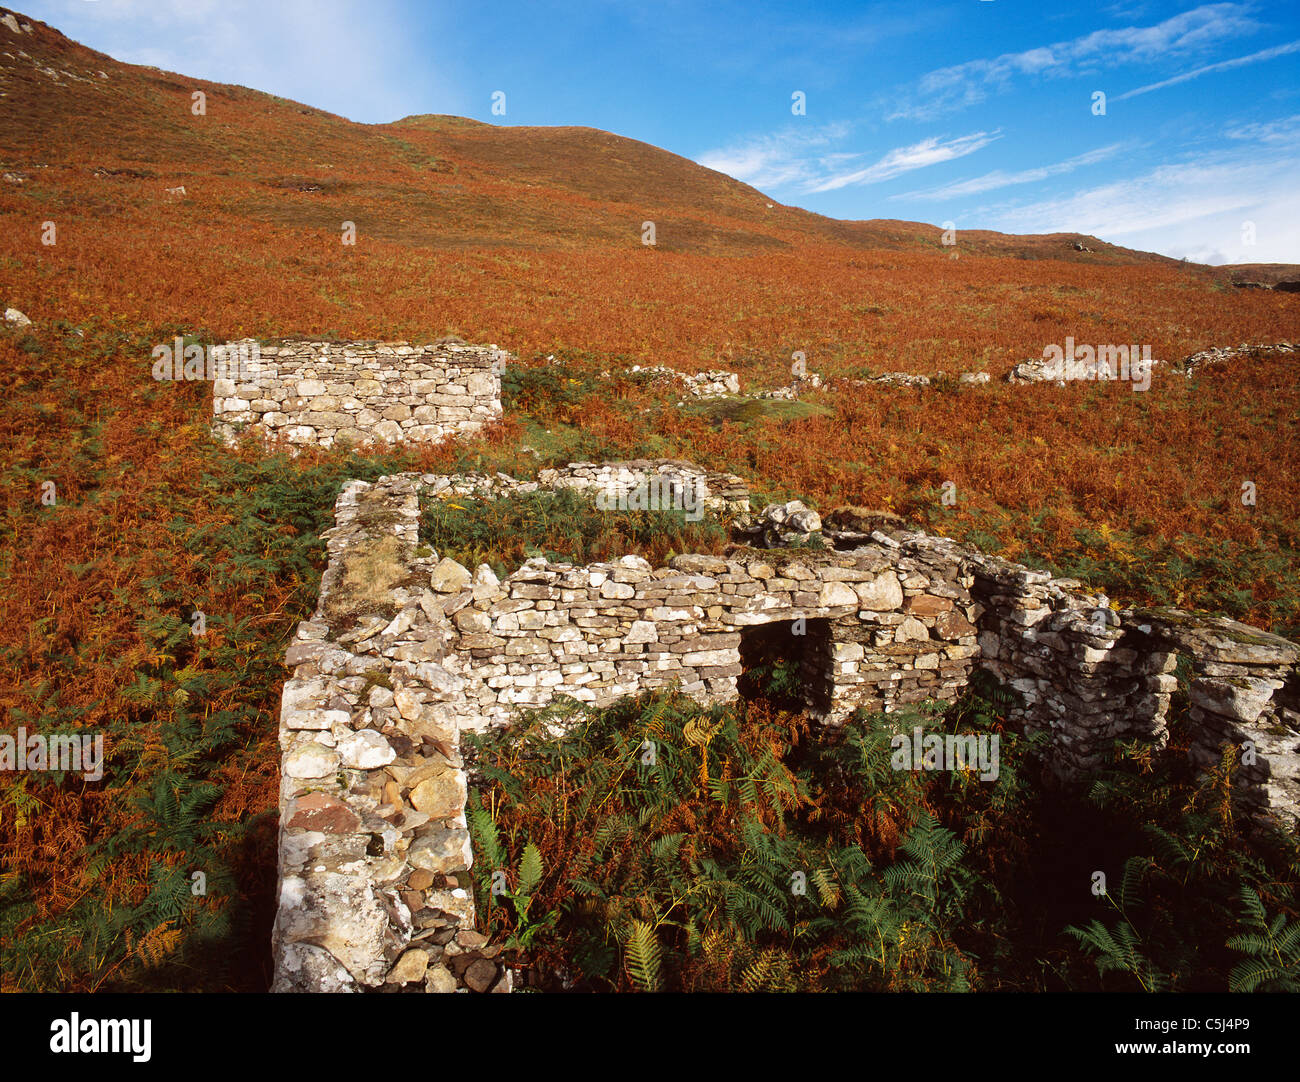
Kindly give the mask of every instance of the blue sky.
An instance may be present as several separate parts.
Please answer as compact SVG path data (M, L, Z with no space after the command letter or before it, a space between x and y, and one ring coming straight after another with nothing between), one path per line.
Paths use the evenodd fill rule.
M586 125L655 144L749 182L778 200L839 218L896 218L1012 232L1082 232L1122 245L1208 262L1300 262L1300 3L1119 3L1094 9L1011 0L958 0L948 3L607 2L367 0L16 0L19 9L118 59L267 91L372 124L416 113L449 113L510 125ZM493 92L505 92L505 116L491 114ZM804 115L791 111L796 90L806 95ZM1105 93L1105 115L1094 113L1094 93Z

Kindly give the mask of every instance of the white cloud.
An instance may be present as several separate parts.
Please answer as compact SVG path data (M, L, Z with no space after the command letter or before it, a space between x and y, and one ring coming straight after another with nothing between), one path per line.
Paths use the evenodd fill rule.
M814 183L820 169L857 156L840 152L818 154L818 148L828 147L849 133L849 125L837 124L814 129L810 132L788 130L778 134L761 136L702 154L696 160L701 164L764 190L797 187Z
M467 112L445 65L437 68L416 52L399 10L383 5L362 5L344 0L101 0L29 0L23 8L73 38L125 62L153 66L195 78L254 88L366 122L388 122L416 112ZM417 78L393 79L396 69L419 73ZM436 8L429 8L429 17L442 19Z
M984 101L989 91L1005 89L1016 76L1066 76L1101 65L1117 66L1188 54L1227 39L1255 32L1262 26L1249 16L1247 7L1232 2L1203 5L1150 26L1098 30L1071 40L990 59L980 59L932 71L922 77L916 89L916 99L896 109L887 119L927 120Z
M1250 64L1275 58L1279 56L1300 52L1300 41L1294 41L1286 44L1272 47L1246 56L1210 64L1189 72L1155 83L1140 87L1117 96L1114 100L1120 101L1178 84L1194 79L1206 74L1230 70Z
M999 133L978 132L945 141L937 137L928 138L909 146L893 149L867 168L833 175L817 182L806 190L816 193L835 190L851 185L876 183L893 178L907 172L966 156L977 151L1000 137Z
M936 188L917 190L892 196L892 200L951 200L1005 187L1034 182L1069 173L1079 167L1093 164L1113 158L1130 144L1116 143L1075 156L1062 162L1009 173L999 169L968 180L956 182Z
M796 188L805 193L826 192L853 185L877 183L926 166L962 157L978 150L1000 137L1000 133L979 132L946 140L935 136L908 146L892 149L869 166L856 167L867 155L829 149L851 131L848 125L831 125L810 133L792 132L758 137L740 144L702 154L696 159L700 164L716 169L761 189Z
M1220 262L1300 262L1300 194L1294 183L1294 161L1286 157L1261 158L1256 147L1247 152L1225 153L1156 167L1140 174L1060 197L1021 205L1006 204L986 209L981 219L994 228L1017 233L1077 232L1091 234L1124 246L1201 260L1213 256ZM1255 244L1248 243L1247 223L1254 223Z
M1300 142L1300 114L1268 122L1253 122L1229 129L1224 133L1233 140L1254 141L1272 145L1292 145Z

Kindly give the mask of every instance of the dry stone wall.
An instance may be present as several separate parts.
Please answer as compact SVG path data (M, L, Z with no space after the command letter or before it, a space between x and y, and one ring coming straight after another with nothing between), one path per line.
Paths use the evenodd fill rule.
M472 433L501 416L500 369L508 355L493 346L473 346L450 340L420 347L402 343L339 343L292 341L263 345L248 340L229 344L224 348L257 354L243 380L219 379L214 382L213 427L217 435L229 441L246 427L264 435L278 435L291 444L329 447L338 442L437 442L457 434Z
M632 693L675 685L704 703L735 698L744 654L768 636L800 645L807 709L833 726L861 707L888 714L924 700L954 700L977 667L988 669L1020 695L1012 714L1026 730L1049 732L1049 766L1061 779L1077 779L1102 764L1119 738L1165 743L1178 657L1190 664L1192 757L1204 766L1220 759L1226 745L1247 750L1237 794L1247 815L1288 825L1300 812L1300 646L1233 621L1172 610L1112 609L1103 596L945 539L902 530L872 533L851 551L733 547L726 556L683 555L656 569L635 555L582 567L534 559L500 581L485 564L473 572L418 545L420 493L486 497L540 487L501 475L401 475L348 485L339 496L317 611L301 625L286 660L294 671L283 692L279 916L275 928L276 989L509 989L511 979L477 929L467 874L473 858L465 825L466 780L458 743L460 733L508 723L517 707L545 705L559 695L600 706ZM665 463L574 464L544 476L547 486L612 484L660 476ZM694 475L673 463L679 481Z
M571 463L564 468L539 470L539 486L556 489L568 488L596 496L603 494L607 502L614 505L631 500L635 493L652 494L666 506L690 505L688 510L698 507L699 511L717 514L743 514L750 510L748 489L743 479L730 473L700 469L691 463L678 460L657 459L596 463Z
M274 991L455 990L510 991L511 973L501 971L484 936L475 929L475 909L467 875L472 859L465 817L466 782L453 706L464 683L441 666L451 627L428 583L433 564L417 557L418 503L413 478L390 478L378 489L356 481L343 489L336 503L336 525L325 534L330 557L316 613L300 625L285 660L293 672L282 694L278 912L273 931Z
M1192 757L1202 767L1218 762L1226 745L1242 750L1242 774L1237 796L1247 814L1294 827L1300 811L1300 645L1227 618L1189 613L1175 609L1111 609L1106 599L1079 592L1077 583L984 555L970 565L974 576L972 595L984 610L979 622L980 663L1019 692L1025 704L1015 711L1028 728L1051 732L1054 770L1063 779L1085 775L1105 762L1116 740L1142 739L1163 747L1168 738L1168 716L1180 655L1189 665Z

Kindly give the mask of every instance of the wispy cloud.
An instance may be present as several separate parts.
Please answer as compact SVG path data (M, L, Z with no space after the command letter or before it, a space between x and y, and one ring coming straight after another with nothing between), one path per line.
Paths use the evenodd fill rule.
M892 149L870 164L863 165L867 154L833 149L851 130L849 124L828 126L809 133L795 131L759 137L698 156L699 163L763 189L795 189L807 193L827 192L850 186L882 182L911 171L971 154L1001 137L999 132L978 132L953 138L931 137L907 146Z
M1124 143L1115 143L1076 156L1057 163L1014 172L996 170L968 180L960 181L934 188L912 191L892 196L892 200L950 200L1011 186L1035 182L1070 173L1078 168L1111 159L1132 145Z
M849 186L882 182L914 170L966 156L983 148L1000 137L1000 132L979 132L947 140L937 137L928 138L912 145L893 149L867 168L841 172L819 181L806 190L812 192L825 192Z
M1289 154L1261 155L1257 146L1161 165L1140 174L1051 199L986 208L979 217L992 227L1019 233L1082 232L1137 248L1209 262L1245 262L1290 261L1300 240L1300 195L1294 185L1294 161ZM1246 240L1245 223L1253 223L1254 245Z
M1018 76L1057 77L1083 73L1104 66L1116 66L1190 54L1223 41L1258 31L1261 27L1245 5L1233 3L1207 4L1148 26L1098 30L1071 40L934 70L922 77L907 103L895 109L888 119L928 120L984 101L990 91L1006 90Z
M1206 74L1230 70L1285 55L1300 52L1300 41L1294 41L1289 43L1268 48L1246 56L1206 65L1192 71L1181 74L1162 81L1140 87L1117 96L1114 100L1121 101L1192 80Z
M826 169L852 155L825 150L846 136L850 130L849 124L833 124L807 131L793 130L755 137L704 153L696 159L701 165L717 170L761 189L807 188Z
M1300 114L1268 122L1254 122L1241 125L1228 129L1225 133L1228 138L1241 141L1251 141L1274 145L1289 145L1300 143Z

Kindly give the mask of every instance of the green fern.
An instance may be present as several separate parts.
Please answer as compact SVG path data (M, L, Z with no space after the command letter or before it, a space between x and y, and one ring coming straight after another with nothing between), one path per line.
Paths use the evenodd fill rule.
M1300 992L1300 922L1288 922L1284 914L1280 914L1270 922L1258 893L1243 885L1240 895L1244 911L1241 922L1252 931L1240 933L1228 939L1226 946L1249 956L1233 968L1229 977L1229 990L1233 992Z
M505 854L500 844L498 829L490 811L481 804L469 808L469 824L480 867L485 867L490 871L495 870L505 863Z
M518 886L515 893L521 898L530 898L541 881L543 874L543 865L541 855L536 845L530 842L525 847L519 866Z
M654 929L649 923L637 920L632 922L631 932L627 944L627 964L629 972L636 987L642 992L658 992L661 986L661 962L659 945Z

